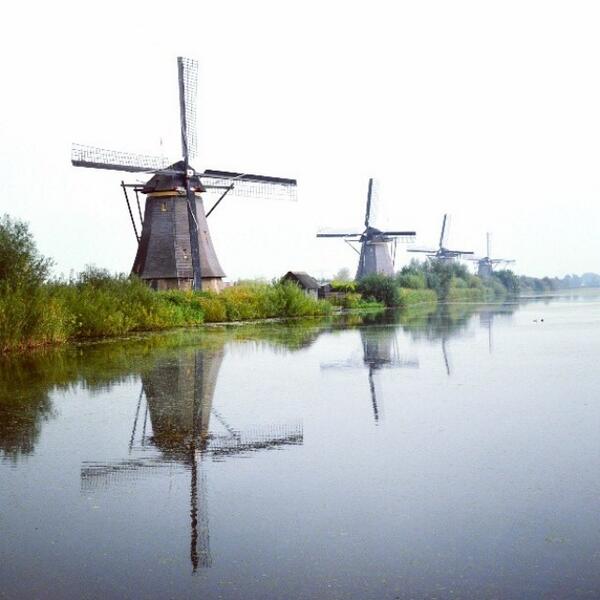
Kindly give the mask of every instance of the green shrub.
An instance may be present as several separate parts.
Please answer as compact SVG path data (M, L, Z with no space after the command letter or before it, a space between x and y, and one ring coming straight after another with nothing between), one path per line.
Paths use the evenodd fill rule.
M226 307L223 302L218 299L218 297L210 295L212 296L202 296L199 300L204 316L205 322L223 322L227 320L227 312Z
M67 339L72 319L61 302L56 298L45 287L25 288L20 286L9 290L3 282L0 286L0 351L23 348L30 346L62 342Z
M208 292L197 294L206 322L217 322L242 321L269 318L315 316L331 314L331 306L328 302L320 301L308 296L295 284L291 282L269 284L261 283L247 283L226 288L219 294Z
M404 270L404 269L396 276L396 280L399 287L407 289L425 289L427 285L426 279L424 273L415 271L410 269Z
M353 281L337 280L333 280L330 284L333 291L337 292L341 292L352 293L356 291L357 287L357 283Z
M400 295L398 286L394 278L379 274L373 274L363 278L358 282L357 289L366 300L371 299L380 302L389 307L399 306L400 302Z
M424 289L415 289L399 288L400 300L400 306L404 308L420 304L435 304L437 301L437 296L434 290Z

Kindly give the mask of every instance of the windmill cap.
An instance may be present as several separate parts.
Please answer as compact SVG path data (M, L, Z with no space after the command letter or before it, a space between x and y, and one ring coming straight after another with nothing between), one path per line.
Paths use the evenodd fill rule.
M176 173L167 173L159 172L152 176L143 186L142 192L146 194L155 192L170 191L176 191L186 186L185 165L184 161L178 161L167 167L166 171L180 171ZM194 171L189 180L191 188L198 192L205 192L206 190L202 184L199 176Z

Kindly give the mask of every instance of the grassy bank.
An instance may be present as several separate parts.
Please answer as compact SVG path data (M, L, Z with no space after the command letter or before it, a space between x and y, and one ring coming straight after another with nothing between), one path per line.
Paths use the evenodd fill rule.
M167 297L176 304L181 301L186 302L192 299L197 302L204 315L205 322L227 322L274 318L290 318L316 316L323 316L331 313L331 305L327 302L317 300L308 296L296 285L290 281L270 284L258 283L246 283L225 288L220 294L205 293L199 294L176 292L167 292Z
M119 336L138 331L151 331L200 325L205 322L223 322L281 317L288 318L330 314L331 305L308 297L295 285L287 283L237 285L227 289L220 295L179 291L155 292L137 278L123 275L111 275L105 270L90 268L68 280L52 280L49 274L53 262L40 254L26 224L5 215L0 218L0 352L5 352L87 338Z
M174 327L196 325L203 322L203 315L198 305L191 302L175 304L168 298L151 290L140 281L121 276L113 277L97 271L87 271L69 282L51 282L38 285L4 286L0 287L0 351L5 351L59 343L80 338L122 335L133 331L156 330Z
M401 287L396 279L380 275L371 275L358 282L350 281L338 281L334 280L331 284L334 292L341 295L332 299L332 303L346 309L373 309L389 307L398 308L406 308L413 305L428 303L436 303L438 299L436 292L430 289L413 289L406 287Z
M434 290L428 289L421 289L399 288L400 300L400 307L404 308L408 308L423 304L434 305L437 303L438 298Z
M176 291L154 292L138 279L91 268L68 280L50 280L51 261L39 254L26 224L4 215L0 220L0 352L89 338L121 336L138 331L152 331L183 327L193 327L205 323L244 321L274 318L292 318L329 315L332 309L331 304L308 297L294 283L243 283L225 289L221 294ZM440 302L480 302L501 299L508 293L501 276L483 280L467 272L465 266L441 261L429 261L425 263L411 263L394 277L373 275L356 282L333 282L334 296L331 301L344 309L372 310L387 307L407 308L412 306ZM514 280L513 275L508 271L504 273L508 285Z
M309 298L296 286L290 283L241 285L228 288L220 294L175 291L155 292L138 279L121 276L111 276L103 272L89 270L69 282L53 282L34 287L0 288L0 350L4 352L80 339L123 335L138 331L153 331L181 327L197 326L203 323L238 321L279 317L303 317L330 314L331 306L327 303Z

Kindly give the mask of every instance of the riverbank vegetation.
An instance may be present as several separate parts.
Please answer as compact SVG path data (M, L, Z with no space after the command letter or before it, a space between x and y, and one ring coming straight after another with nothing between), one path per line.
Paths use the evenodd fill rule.
M26 224L4 215L0 220L0 352L87 338L122 335L136 331L148 331L196 325L207 322L221 322L280 317L286 318L327 315L331 310L330 304L307 296L292 283L248 283L229 287L219 295L208 292L195 293L180 291L155 292L137 278L123 275L113 275L102 269L90 268L68 279L57 280L50 277L52 262L39 253Z
M460 263L441 261L410 262L393 277L372 275L355 282L339 278L332 282L327 302L306 295L294 282L242 282L226 288L219 295L209 292L153 291L139 279L124 275L113 275L104 270L91 267L66 279L52 279L51 274L52 261L40 254L26 224L6 215L0 218L0 352L82 339L125 335L131 332L161 330L182 327L193 327L205 323L245 321L273 318L291 318L329 315L334 308L367 311L390 307L403 308L449 302L491 302L518 295L520 291L535 292L600 283L600 277L590 273L580 277L570 275L562 279L517 277L511 270L501 270L484 279L473 275Z
M456 262L444 261L429 261L423 262L413 261L408 265L404 266L393 278L378 274L368 276L357 282L347 282L336 280L332 281L332 289L337 292L358 293L363 301L377 302L387 307L397 307L404 308L418 304L442 302L486 302L503 300L508 296L519 294L519 281L512 271L499 271L484 279L470 273L466 266Z

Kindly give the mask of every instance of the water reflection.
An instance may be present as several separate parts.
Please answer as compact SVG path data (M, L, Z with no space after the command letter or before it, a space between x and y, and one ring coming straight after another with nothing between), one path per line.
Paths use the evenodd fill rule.
M0 363L0 455L15 465L21 457L32 453L39 438L43 424L56 415L47 388L45 361L32 356L6 356Z
M215 329L209 331L149 336L109 343L89 344L49 350L24 356L0 357L0 457L15 462L33 452L44 423L56 416L50 395L79 386L93 392L106 391L113 385L141 377L155 367L157 359L166 353L188 347L200 347L205 352L214 350L211 364L216 373L201 378L206 386L214 385L222 360L225 344L242 342L263 345L285 352L291 352L312 346L324 332L359 328L361 338L362 360L323 364L323 368L366 368L374 420L378 423L382 414L381 392L377 388L376 372L383 368L418 368L418 361L410 352L405 356L399 355L397 339L399 331L406 333L414 340L440 341L442 359L447 375L452 374L450 339L464 335L477 310L480 326L488 328L489 348L492 352L492 328L494 315L510 315L518 307L517 303L479 309L474 305L456 305L428 306L404 313L390 311L362 314L347 314L334 319L299 321L282 324L262 324ZM137 417L132 427L133 434L147 428L147 399L159 393L160 384L145 383L146 394L139 397ZM160 417L150 415L155 438L161 442L157 445L166 452L172 429L168 424L161 428ZM217 438L211 440L211 452L243 451L244 440L231 435L219 451ZM183 364L165 363L163 375L172 387L175 383L173 372L192 368ZM180 414L180 424L193 422L188 415ZM207 417L201 415L196 423L207 423ZM215 419L220 419L214 410L208 409ZM154 402L157 416L159 402Z
M320 368L325 369L366 368L367 372L371 404L373 412L373 417L376 424L381 420L383 411L381 394L377 390L374 374L378 370L386 368L419 368L418 359L401 355L398 346L398 327L384 326L371 326L369 327L361 327L360 332L362 351L362 364L352 359L340 362L322 363Z
M226 343L248 343L261 344L286 352L299 350L312 344L328 323L311 320L292 322L275 326L259 324L204 330L141 336L105 342L96 342L46 349L31 353L0 356L0 458L15 462L33 453L44 423L58 415L53 406L52 395L80 387L93 394L108 391L115 385L140 378L142 374L154 368L160 358L193 348L200 348L204 351L222 352Z
M416 317L403 319L402 328L415 340L425 339L440 342L442 360L447 376L452 376L452 363L451 339L465 337L469 335L469 328L473 318L478 318L480 326L488 330L488 350L491 355L493 348L492 340L493 321L496 316L510 317L514 311L518 309L518 304L510 302L501 304L479 306L472 304L444 304L429 312L420 314Z
M497 306L485 307L479 310L479 319L480 327L487 329L488 337L488 350L489 354L493 354L493 329L494 319L499 316L499 317L510 318L516 309L517 305L513 303L508 303Z
M161 468L179 464L184 466L190 477L190 559L193 571L212 566L205 475L202 471L202 461L281 447L303 444L303 429L301 424L278 424L268 427L238 430L212 405L220 369L226 352L225 338L220 344L208 350L195 349L160 357L152 367L144 369L141 375L141 390L138 400L129 445L129 456L121 460L109 462L86 461L81 468L81 485L83 493L92 493L99 488L104 488L123 479L132 480L142 472L147 475ZM210 424L211 417L218 421L225 433L212 433ZM141 418L141 407L145 399L145 417ZM154 449L161 452L157 455L147 452Z

